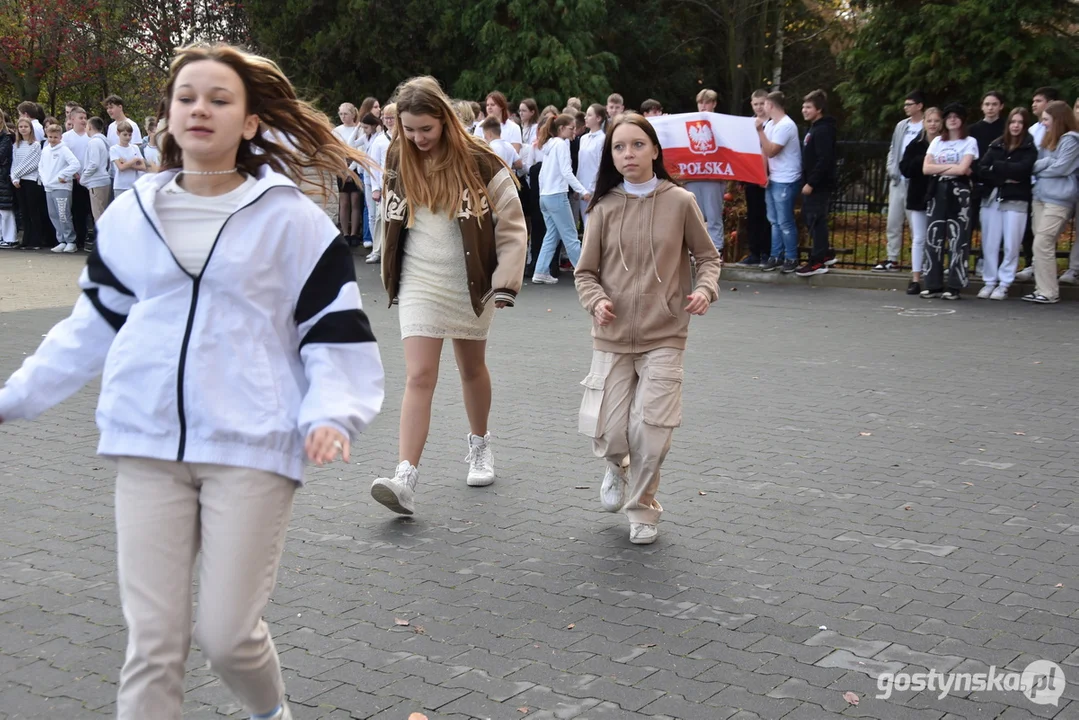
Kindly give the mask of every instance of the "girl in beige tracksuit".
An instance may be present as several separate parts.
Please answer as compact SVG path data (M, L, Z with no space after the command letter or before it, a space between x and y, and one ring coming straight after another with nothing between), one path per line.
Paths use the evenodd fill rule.
M630 541L637 545L655 542L662 507L655 497L659 487L660 469L670 447L674 427L681 425L683 360L691 314L703 315L717 296L721 262L693 195L672 182L663 165L662 152L651 124L639 115L627 114L618 118L608 130L580 259L574 275L581 303L593 317L594 350L580 411L579 431L593 439L593 454L608 461L601 492L601 504L607 512L625 511L630 521ZM696 261L696 278L690 266L690 253Z

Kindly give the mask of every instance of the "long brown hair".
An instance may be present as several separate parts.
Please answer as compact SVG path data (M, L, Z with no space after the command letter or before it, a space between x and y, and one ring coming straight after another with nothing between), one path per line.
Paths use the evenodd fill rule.
M598 171L595 191L588 207L589 213L604 196L625 180L614 164L612 148L615 131L623 125L631 124L641 129L657 149L657 156L653 162L653 170L657 178L677 184L666 169L663 159L663 151L652 123L638 113L626 112L616 117L608 128Z
M520 101L519 105L523 105L531 111L532 115L531 121L526 124L522 117L522 126L535 125L539 122L539 110L535 99L531 98L526 98Z
M15 134L15 146L17 147L23 143L32 144L36 143L36 137L31 119L27 118L20 118L16 121ZM30 139L27 139L19 130L19 125L25 122L29 129L28 135Z
M510 113L507 100L504 94L499 91L493 91L486 96L485 100L493 100L498 107L501 113L500 122L504 123L510 120Z
M433 212L444 212L452 220L460 208L463 191L467 190L474 203L478 206L482 198L487 197L486 186L479 172L478 156L486 155L505 165L485 141L467 133L452 109L451 102L434 77L423 76L410 79L399 86L394 95L398 125L403 114L432 116L442 125L441 154L428 165L412 141L405 138L403 131L396 131L387 154L387 167L395 164L404 196L412 207L427 207ZM415 214L409 214L408 225L412 224Z
M368 96L362 101L358 111L357 112L357 122L368 113L372 113L375 104L378 102L376 98Z
M1001 141L1005 150L1009 152L1014 150L1020 147L1026 139L1029 134L1025 131L1031 124L1032 114L1024 107L1015 107L1008 115L1004 126L1004 130ZM1024 131L1018 136L1014 136L1011 132L1010 127L1013 117L1017 115L1022 116Z
M1060 138L1068 132L1079 131L1079 127L1074 112L1068 104L1062 101L1057 100L1049 103L1043 112L1051 115L1052 121L1042 140L1041 147L1053 151L1057 149Z
M263 165L282 169L295 181L308 180L306 170L315 170L317 177L309 179L327 194L331 192L330 182L340 174L341 169L354 161L367 168L374 167L365 154L341 141L333 132L334 127L326 115L298 97L290 81L273 61L226 44L195 44L177 50L171 66L165 89L165 116L167 120L177 77L183 68L195 62L212 61L226 65L237 73L244 84L247 114L256 114L260 120L260 130L251 140L241 139L235 164L248 175L256 175ZM183 152L166 127L158 136L162 170L183 167Z
M550 139L557 136L559 131L564 127L568 125L575 125L576 119L571 115L565 113L550 115L537 132L537 139L536 143L538 148L542 148Z

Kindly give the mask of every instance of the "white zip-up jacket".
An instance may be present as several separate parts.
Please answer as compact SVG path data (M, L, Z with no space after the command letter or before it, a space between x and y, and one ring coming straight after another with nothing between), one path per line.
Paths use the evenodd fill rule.
M39 181L46 191L53 190L72 190L74 183L74 176L81 170L81 165L71 150L62 144L54 147L47 143L42 148L38 166ZM65 182L59 182L62 177Z
M569 142L559 137L551 137L543 147L543 164L540 170L539 179L539 192L541 196L567 193L570 188L582 196L588 192L572 171L572 165Z
M382 364L377 346L361 304L351 253L330 219L287 178L263 166L257 182L222 227L202 271L196 276L181 268L167 246L153 207L157 191L175 176L176 170L142 176L131 191L116 198L99 220L97 244L79 281L83 292L70 317L59 323L0 391L0 415L5 421L35 416L73 394L103 371L96 418L101 434L98 452L107 456L133 456L194 463L211 463L265 470L302 482L305 439L313 428L330 427L353 439L378 415L384 397Z
M584 187L590 192L594 192L598 177L598 172L606 137L605 131L601 130L589 133L581 137L578 155L578 167L577 178Z

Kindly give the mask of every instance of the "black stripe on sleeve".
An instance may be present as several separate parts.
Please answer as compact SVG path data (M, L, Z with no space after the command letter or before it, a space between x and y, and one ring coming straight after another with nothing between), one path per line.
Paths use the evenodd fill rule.
M121 283L103 261L96 247L88 258L87 265L88 274L91 281L98 285L109 287L125 295L134 296L133 292Z
M368 318L362 310L355 309L328 313L320 318L308 332L301 341L300 348L309 343L324 343L336 344L374 342L375 340Z
M124 324L126 320L126 316L116 312L106 307L100 299L98 288L87 288L84 293L105 321L109 323L117 333Z
M343 286L356 280L352 253L342 236L338 235L329 245L307 279L297 302L294 319L297 324L302 324L320 313L337 298Z

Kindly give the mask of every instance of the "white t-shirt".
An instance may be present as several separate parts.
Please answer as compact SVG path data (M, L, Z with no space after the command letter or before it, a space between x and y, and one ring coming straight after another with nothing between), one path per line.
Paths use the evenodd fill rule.
M45 139L44 129L41 123L36 119L31 119L31 125L32 125L36 140L39 142Z
M359 135L362 135L362 126L358 124L351 127L344 125L337 126L332 132L346 144L355 147L355 143Z
M910 121L906 126L902 140L902 145L900 153L900 158L912 141L917 138L922 131L924 123Z
M88 133L78 134L73 130L69 130L62 134L62 143L70 149L83 167L86 167L86 152L89 145L90 137Z
M801 147L796 124L789 116L785 116L777 123L770 119L764 126L765 137L771 142L783 146L777 155L768 159L769 179L774 182L781 183L795 183L801 178L802 171L801 162Z
M1036 148L1041 149L1041 143L1046 131L1046 127L1040 122L1037 122L1030 127L1028 131L1032 137Z
M577 176L581 183L591 192L595 190L600 162L605 142L605 133L603 129L581 136L578 154L578 169Z
M931 142L926 155L932 157L935 164L959 164L965 156L970 155L977 160L979 156L979 151L976 139L971 137L959 140L944 140L939 136Z
M160 165L161 161L159 148L155 146L147 145L141 150L149 172L152 167Z
M106 137L110 146L119 144L119 138L116 129L117 121L112 121L107 128ZM137 123L128 118L127 121L132 127L132 132L131 145L139 145L142 141L141 131Z
M502 123L501 132L501 140L511 144L522 144L522 134L519 126L510 119ZM484 138L484 133L482 127L482 123L477 123L474 131L474 135L480 138Z
M184 190L177 182L178 175L156 193L154 208L161 223L165 241L181 266L192 275L198 275L204 267L215 240L225 222L239 207L244 197L258 181L249 175L239 187L223 195L212 197L194 195Z
M140 175L140 171L133 169L120 170L115 164L116 160L129 161L141 156L139 149L133 144L129 144L126 148L119 145L113 145L109 150L110 163L115 171L113 182L113 190L126 190L131 188Z
M518 160L520 156L511 144L499 138L495 138L488 143L494 151L504 160L513 173L515 172L514 165Z

